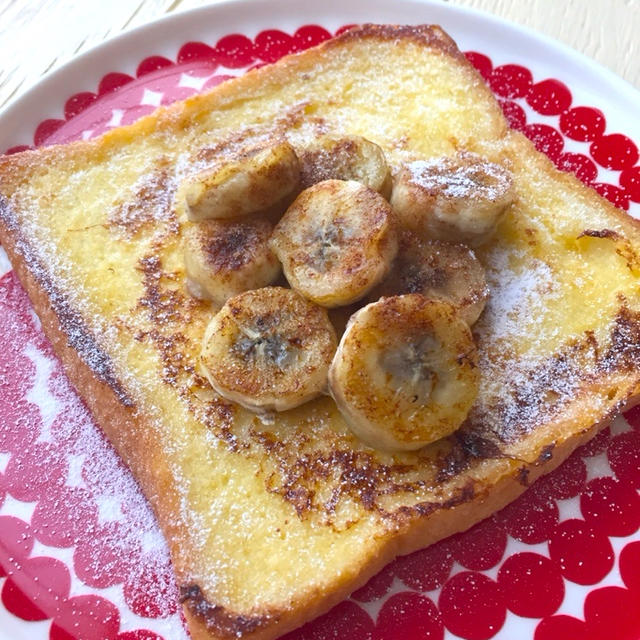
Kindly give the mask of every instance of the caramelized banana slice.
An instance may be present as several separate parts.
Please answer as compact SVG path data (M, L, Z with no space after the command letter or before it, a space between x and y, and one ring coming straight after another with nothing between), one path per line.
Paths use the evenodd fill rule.
M502 216L515 197L511 173L501 166L468 152L460 152L454 157L447 157L426 161L415 161L403 166L395 180L390 203L398 215L402 226L431 238L476 246L488 240Z
M473 251L464 245L447 243L434 240L423 240L410 231L403 231L399 238L399 250L392 269L387 278L370 293L369 299L374 301L381 297L413 293L419 293L428 298L448 301L456 308L464 321L471 326L475 323L483 310L489 293L483 268Z
M327 307L345 305L362 297L386 275L397 250L397 239L393 213L388 203L378 193L354 181L326 180L303 191L289 208L275 229L269 244L282 263L285 275L292 287L314 302Z
M183 206L190 220L218 219L233 218L263 210L283 199L298 187L300 175L299 162L293 147L285 141L257 146L239 152L212 168L203 171L186 179L177 190L176 197L177 209Z
M446 302L429 300L417 293L385 298L364 307L353 316L341 340L329 372L329 389L347 423L357 436L374 448L388 450L414 450L450 434L460 426L474 402L478 388L478 371L476 367L476 349L468 326L461 320L452 306Z
M249 220L239 221L226 221L210 220L185 226L183 238L184 256L187 278L187 288L194 297L211 300L219 308L231 297L241 292L266 286L276 280L281 270L279 261L267 244L274 226L265 219L254 218Z
M204 336L201 360L206 376L215 390L223 396L253 411L283 411L297 406L315 397L326 389L328 368L336 348L336 336L325 310L308 301L292 290L278 287L268 287L243 293L230 299L208 325Z
M326 135L318 138L299 152L301 168L301 185L303 189L322 181L330 179L351 180L357 181L380 193L386 198L390 196L392 182L390 171L381 148L374 143L360 136L353 135L347 136Z

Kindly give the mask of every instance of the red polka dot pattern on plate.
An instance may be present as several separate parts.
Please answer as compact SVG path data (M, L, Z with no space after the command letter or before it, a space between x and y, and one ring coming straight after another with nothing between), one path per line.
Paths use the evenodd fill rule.
M620 185L625 191L629 199L636 203L640 203L640 166L633 167L623 170L620 175Z
M372 640L374 628L373 620L360 606L347 600L339 604L326 614L296 630L284 636L279 640L328 640L340 638L347 638L351 640Z
M616 170L620 170L632 167L638 160L638 147L626 136L616 133L601 137L593 142L590 149L591 154L596 162L608 169Z
M514 538L528 544L534 544L544 542L548 539L556 524L559 516L558 507L555 501L547 497L540 497L535 491L530 489L519 498L494 516L495 521L502 527Z
M581 497L580 504L583 515L586 521L609 536L628 536L636 532L640 526L640 497L633 487L628 486L613 478L606 477L604 478L597 478L589 482Z
M607 454L610 466L619 480L625 484L636 488L640 488L640 431L632 431L630 432L621 434L615 437L610 444L607 450Z
M563 522L556 527L551 536L548 543L550 556L559 567L563 575L569 580L578 584L586 585L595 584L604 578L610 571L614 563L614 554L612 546L607 536L583 520L571 519Z
M463 572L455 575L446 583L441 592L438 603L444 624L449 631L466 640L489 640L502 626L506 616L506 606L500 586L484 574L472 572Z
M453 557L448 539L435 544L425 549L397 559L393 565L393 572L406 586L423 591L428 591L438 588L448 579L453 563Z
M526 97L529 93L533 84L533 77L530 70L520 65L511 64L507 64L495 68L488 79L489 85L496 95L505 98L513 99Z
M536 123L525 126L523 130L524 134L531 140L539 151L545 154L556 163L564 147L564 141L560 133L554 128L545 124Z
M490 569L498 564L504 555L507 543L507 533L492 519L486 519L466 532L453 537L451 541L451 546L455 560L467 569L478 571Z
M120 627L120 615L116 606L104 598L93 595L75 596L67 600L64 609L54 618L50 632L49 640L74 640L78 638L85 640L111 640L116 638Z
M61 561L48 557L34 557L21 560L19 564L20 570L10 573L2 588L2 601L7 610L22 619L32 621L45 620L59 614L66 605L66 599L69 593L71 582L70 574L66 566Z
M523 552L510 556L503 564L499 571L497 581L504 595L508 608L514 613L523 617L540 618L554 614L563 600L565 591L562 575L554 562L546 557L533 553Z
M508 100L500 100L499 102L502 108L504 114L510 126L514 129L521 131L523 130L526 124L526 115L524 109L516 102Z
M559 122L562 133L572 140L587 142L593 141L601 137L605 130L606 122L604 115L600 110L591 107L579 106L567 111L560 116Z
M640 609L640 597L631 591L618 587L604 587L590 592L586 598L584 607L585 611L585 620L592 638L597 639L635 640L640 637L640 617L637 613Z
M626 545L620 554L619 558L620 570L621 576L626 587L630 590L640 594L640 540Z
M543 619L537 627L535 633L534 640L592 640L588 634L588 630L584 621L565 615L558 615Z
M558 115L564 112L571 105L572 99L571 92L565 84L555 79L547 79L533 85L527 97L527 102L534 110L543 115L552 116Z
M481 75L486 80L490 77L493 67L492 63L489 57L481 53L473 51L465 52L465 56Z
M444 628L439 611L431 599L415 592L402 592L392 595L383 605L378 615L375 636L376 640L394 640L401 638L408 640L444 640Z

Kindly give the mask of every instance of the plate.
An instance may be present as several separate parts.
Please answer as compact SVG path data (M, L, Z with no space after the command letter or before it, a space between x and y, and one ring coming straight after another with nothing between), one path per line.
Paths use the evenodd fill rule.
M253 67L322 41L346 25L363 22L439 23L451 34L497 95L512 126L521 130L562 169L571 171L631 215L640 216L640 190L638 92L615 75L562 45L488 15L439 3L404 0L325 0L316 7L287 0L225 2L165 18L107 42L50 75L0 115L0 150L15 152L28 147L95 136L114 126L129 122L158 106L203 90ZM182 625L167 551L150 511L135 484L67 382L18 282L0 251L0 425L0 637L15 640L183 640L188 637ZM640 495L640 411L631 410L503 511L466 532L396 561L329 613L288 636L288 640L431 638L551 640L640 637Z

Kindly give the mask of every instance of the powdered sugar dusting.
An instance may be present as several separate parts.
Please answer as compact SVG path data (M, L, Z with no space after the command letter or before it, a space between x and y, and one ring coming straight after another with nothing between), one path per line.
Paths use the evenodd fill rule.
M0 355L0 411L7 422L8 431L0 434L0 450L8 451L7 471L4 480L7 491L21 499L36 500L31 526L39 540L48 546L76 549L68 563L76 572L75 578L86 583L85 593L93 593L96 586L120 582L124 584L125 600L136 616L128 616L134 629L138 615L166 618L167 622L157 626L149 620L141 626L170 629L172 640L186 637L176 611L177 591L173 580L168 551L149 506L132 477L102 433L94 424L88 412L71 387L49 345L31 319L28 302L14 276L7 276L0 284L0 336L8 348ZM24 504L18 500L6 500L2 513L8 515L12 504ZM142 580L150 572L157 576L157 580ZM17 427L13 431L11 425L15 419Z
M448 157L426 160L420 160L412 162L407 165L412 183L434 194L441 194L447 197L463 199L472 198L481 198L493 202L503 197L510 185L509 175L500 165L466 154L459 154L461 161L459 162Z

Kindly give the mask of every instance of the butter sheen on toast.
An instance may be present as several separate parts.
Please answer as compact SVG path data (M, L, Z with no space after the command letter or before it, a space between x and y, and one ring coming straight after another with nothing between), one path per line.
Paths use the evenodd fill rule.
M273 638L324 612L366 581L396 555L410 552L472 525L519 495L538 475L550 471L640 393L639 225L568 174L561 173L520 134L510 131L493 96L447 35L436 27L360 26L321 46L265 67L94 140L0 158L0 237L69 376L149 498L168 541L193 638ZM474 329L480 364L480 394L462 430L415 453L381 453L362 444L350 433L331 399L319 399L278 416L272 425L216 396L196 366L202 336L213 311L187 294L180 239L184 219L172 210L172 196L181 179L197 165L247 139L286 136L293 144L329 133L364 136L380 146L394 171L404 162L470 151L511 168L518 196L491 242L476 251L486 270L490 293L487 307Z

